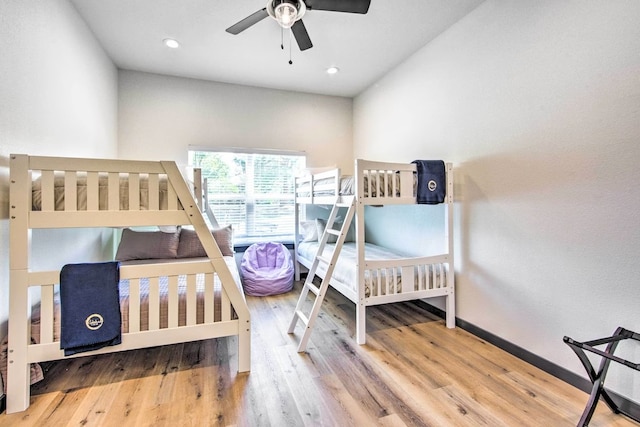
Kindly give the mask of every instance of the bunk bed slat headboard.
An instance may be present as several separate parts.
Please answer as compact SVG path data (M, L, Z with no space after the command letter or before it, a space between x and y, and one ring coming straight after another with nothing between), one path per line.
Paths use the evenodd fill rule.
M411 204L415 203L415 178L416 168L415 164L382 162L372 161L360 159L356 159L355 164L355 193L361 203L371 205L394 204Z
M29 216L29 223L32 228L90 227L98 221L105 227L122 227L148 224L152 217L157 225L190 224L189 216L180 200L185 198L184 194L179 197L168 175L167 162L52 157L40 156L12 155L12 173L37 178L34 182L24 176L12 181L32 186L32 193L26 189L13 199L19 201L14 209ZM24 200L24 194L30 194L29 200ZM192 201L187 198L185 204L192 205ZM86 213L91 211L91 218Z

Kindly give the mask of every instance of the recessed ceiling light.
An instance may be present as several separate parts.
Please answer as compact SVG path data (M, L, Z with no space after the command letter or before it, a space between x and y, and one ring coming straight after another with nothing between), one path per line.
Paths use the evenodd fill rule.
M163 42L167 47L175 49L176 48L180 47L180 46L179 42L173 39L167 38L163 40Z
M335 74L339 72L339 68L334 66L327 68L326 72L331 75Z

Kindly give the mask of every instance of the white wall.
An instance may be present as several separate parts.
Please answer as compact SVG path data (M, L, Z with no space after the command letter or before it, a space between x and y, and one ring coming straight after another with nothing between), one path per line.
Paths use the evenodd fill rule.
M116 157L117 150L117 70L68 0L1 0L0 5L0 152L0 336L4 336L7 330L9 274L9 192L8 169L10 153L23 153L35 155L54 155L80 157ZM58 255L69 261L81 256L97 257L101 255L93 244L101 235L80 230L62 233L58 230L34 232L34 258L40 261L35 267L46 267L55 263Z
M564 335L584 340L610 335L618 325L640 332L640 261L640 186L640 2L633 0L511 2L489 0L354 100L354 150L356 157L409 161L417 158L453 160L456 171L456 268L458 317L580 375L586 376L573 352L561 341ZM611 369L607 385L640 403L640 374L618 365ZM640 358L638 346L623 344L620 353L636 361ZM406 243L420 251L421 240Z
M234 147L306 151L308 166L322 166L334 164L352 171L352 100L348 98L314 95L227 84L131 71L119 71L119 157L133 159L172 160L186 165L189 146Z

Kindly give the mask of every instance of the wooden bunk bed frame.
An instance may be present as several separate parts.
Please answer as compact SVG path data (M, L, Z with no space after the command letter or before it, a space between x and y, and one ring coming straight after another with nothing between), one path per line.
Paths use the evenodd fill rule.
M195 175L197 202L175 163L168 161L137 161L49 157L12 154L10 158L10 293L7 407L7 413L23 411L30 405L30 364L79 356L92 355L228 336L238 336L238 372L250 371L250 315L243 293L236 283L202 215L200 176ZM59 283L60 270L48 271L32 271L30 262L31 230L41 228L62 228L192 225L209 258L177 260L172 262L120 266L120 279L130 279L129 332L122 334L122 344L66 357L54 337L54 286ZM178 296L173 291L168 294L168 327L161 328L158 321L159 303L157 283L162 278L177 288L178 277L187 283L186 325L178 326ZM37 344L31 343L31 313L30 288L40 289L40 338ZM136 301L141 279L150 282L148 330L140 330L140 300ZM196 323L195 292L196 280L204 281L206 299L204 303L204 323ZM64 175L64 208L56 206L53 189L55 176ZM42 189L42 206L38 211L32 208L32 184L34 176L39 176ZM77 209L77 183L80 176L86 180L87 195L86 210ZM108 180L108 207L104 207L100 201L98 181L106 176ZM129 195L128 209L122 209L119 202L121 190L118 183L125 179ZM140 208L140 180L148 181L148 206ZM221 284L219 312L214 313L213 296L216 276ZM159 192L160 182L166 179L166 206L161 206Z
M415 182L416 164L380 162L357 159L355 163L354 187L353 195L340 194L342 177L339 169L335 168L296 178L295 221L295 255L296 279L300 280L300 264L324 280L324 276L317 268L318 261L306 259L299 256L300 230L299 206L303 204L321 204L334 206L328 223L335 219L336 206L355 207L355 242L357 254L356 288L340 281L329 275L329 285L356 304L356 339L359 344L366 343L366 307L375 305L437 297L445 297L446 321L447 328L455 328L455 300L453 244L453 184L452 163L446 163L446 188L444 224L446 249L443 253L432 256L382 260L365 259L365 223L364 206L416 204ZM384 292L367 295L365 291L365 274L372 274L381 270L392 271L396 277L402 277L402 283L416 283L411 287L405 285L398 288L387 283ZM302 320L309 331L312 326L314 313L308 317L297 308L289 330L292 334L298 319ZM339 237L334 251L341 251L347 226L333 233ZM445 273L437 276L422 273L432 271L429 266L445 266ZM298 351L304 351L308 337L306 330ZM334 260L324 255L325 261L331 266L326 271L333 271ZM299 303L300 308L307 294L306 281ZM323 292L322 287L314 289L311 285L311 291L317 295ZM320 244L321 249L328 239L324 236Z

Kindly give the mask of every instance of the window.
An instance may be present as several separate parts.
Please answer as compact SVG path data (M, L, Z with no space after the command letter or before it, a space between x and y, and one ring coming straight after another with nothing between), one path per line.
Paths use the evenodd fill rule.
M294 241L294 177L297 172L305 167L306 159L304 155L218 151L189 151L189 160L193 166L202 168L203 175L207 180L208 198L209 204L220 226L232 224L234 231L234 241L241 244L267 240L287 242Z

